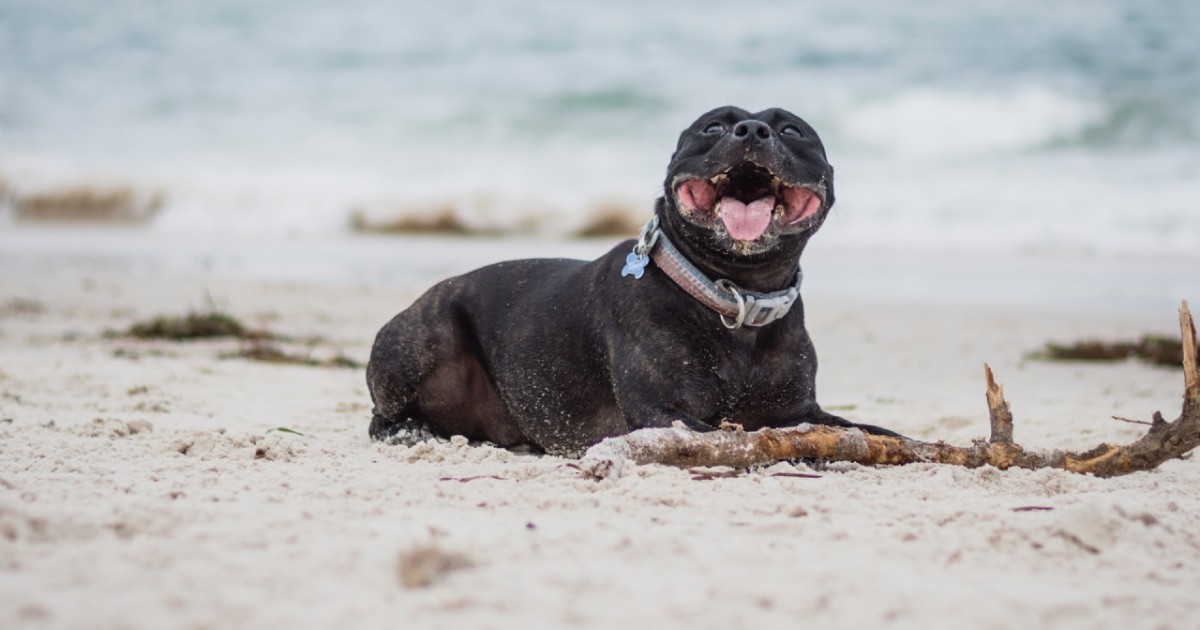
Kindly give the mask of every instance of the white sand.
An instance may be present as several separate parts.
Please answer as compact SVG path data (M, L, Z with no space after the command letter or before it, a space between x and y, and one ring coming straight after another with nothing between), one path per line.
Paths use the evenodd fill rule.
M688 471L644 465L616 481L585 481L566 461L456 443L389 448L368 441L369 402L361 370L271 365L217 357L237 342L165 343L103 338L102 333L150 316L203 307L205 290L233 314L289 334L332 336L350 356L365 360L374 331L429 283L422 275L400 289L190 279L176 275L98 272L79 262L0 273L0 627L298 627L638 627L723 628L866 627L888 621L923 627L1194 627L1200 595L1200 461L1171 461L1157 471L1104 480L1054 471L969 470L932 465L877 469L839 463L815 470L783 464L735 477L696 481ZM831 410L919 437L964 443L987 433L981 363L990 361L1015 411L1017 440L1030 447L1081 447L1136 438L1141 428L1108 419L1112 414L1147 419L1156 408L1172 419L1179 411L1182 372L1136 365L1045 364L1020 358L1047 340L1175 331L1174 314L1132 315L810 298L809 325L821 353L820 399ZM398 569L401 555L432 545L473 565L438 576L425 588L404 588ZM12 298L36 300L44 312L16 309ZM818 479L772 475L780 472L817 473ZM305 436L269 430L285 426Z

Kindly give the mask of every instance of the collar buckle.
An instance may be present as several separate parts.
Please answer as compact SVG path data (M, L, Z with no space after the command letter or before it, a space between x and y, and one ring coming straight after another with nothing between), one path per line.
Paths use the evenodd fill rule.
M797 285L782 292L766 295L746 294L729 279L719 279L713 283L719 289L732 295L737 304L737 316L731 321L724 313L719 313L723 325L732 330L746 325L756 327L765 326L786 316L795 302L798 295Z

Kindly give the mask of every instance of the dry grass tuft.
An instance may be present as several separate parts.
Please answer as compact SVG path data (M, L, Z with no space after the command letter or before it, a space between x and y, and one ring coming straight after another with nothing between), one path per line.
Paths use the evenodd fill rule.
M241 348L236 352L221 355L221 358L238 358L268 363L298 365L314 367L335 367L356 369L364 367L361 363L341 353L326 359L318 359L312 356L292 353L286 351L278 345L265 341L256 341Z
M164 200L162 194L140 195L128 188L98 189L80 186L61 190L14 196L15 217L18 221L43 222L143 223L153 217L162 207Z
M38 300L16 297L0 302L0 317L17 316L34 316L41 315L47 312L46 306Z
M342 350L327 358L313 357L313 349L320 344L338 345L331 341L320 337L298 339L278 334L267 329L252 329L231 315L215 310L205 312L191 312L183 316L158 316L148 320L132 324L126 331L109 333L112 337L129 337L145 340L163 340L180 342L194 340L232 338L246 342L236 351L219 355L222 359L235 358L278 364L289 364L315 367L362 368L364 364L349 357ZM302 344L307 352L293 353L284 349L280 342L290 345Z
M207 339L227 337L240 338L254 337L258 338L265 335L260 331L251 331L233 316L217 311L200 312L192 312L182 317L176 316L159 316L147 321L134 323L126 332L126 336L142 339L163 339L177 341L196 339Z
M481 231L472 228L464 223L450 206L444 206L432 212L411 214L385 219L370 218L361 210L354 211L351 216L351 227L355 232L378 234L419 234L464 235L477 234Z
M645 221L645 217L640 216L639 209L632 204L614 201L595 204L587 213L588 218L584 225L572 234L581 238L620 237L633 237L637 235Z
M1029 355L1033 359L1061 361L1083 361L1112 362L1135 358L1157 366L1182 368L1182 358L1181 339L1154 335L1145 335L1135 341L1124 341L1108 342L1092 339L1086 339L1067 344L1048 342L1044 348Z

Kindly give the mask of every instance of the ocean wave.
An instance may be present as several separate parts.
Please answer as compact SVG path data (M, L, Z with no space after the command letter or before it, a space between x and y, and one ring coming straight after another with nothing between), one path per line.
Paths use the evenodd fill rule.
M557 236L630 232L650 214L679 131L701 112L729 102L753 110L782 105L818 128L837 172L838 204L819 241L852 244L989 244L1009 249L1053 248L1142 253L1200 251L1194 199L1200 198L1200 74L1199 3L1162 6L1131 0L1098 3L992 0L968 5L945 0L890 6L848 3L811 5L768 0L759 8L768 20L747 20L740 5L615 2L590 8L539 0L504 7L456 1L412 8L376 0L352 0L346 5L261 3L130 3L99 10L82 1L17 3L0 25L0 85L15 86L0 98L0 168L8 193L0 192L0 222L55 216L62 222L136 216L140 229L160 234L319 235L364 231Z
M345 232L503 236L634 236L653 208L653 195L639 198L591 188L578 190L575 196L510 186L454 181L401 191L402 186L384 192L364 186L352 176L339 180L328 174L318 181L302 173L267 178L204 176L139 176L133 172L122 174L20 168L16 177L0 174L0 221L31 223L138 224L158 232L171 234L204 233L270 237L274 236L336 234Z
M1194 146L1200 142L1200 111L1180 108L1175 104L1152 98L1140 97L1129 97L1106 103L1104 115L1076 132L1051 143L1052 148L1067 147L1077 147L1101 149Z
M1061 142L1065 139L1081 136L1105 119L1104 106L1093 99L1067 94L1036 86L1024 86L1005 92L972 92L926 87L917 87L852 106L844 115L841 125L849 139L857 145L898 157L977 157L1030 150Z
M1200 216L1191 209L1200 192L1200 182L1188 175L1186 154L1171 160L1125 155L1097 165L1089 155L1026 159L1019 155L1003 159L939 163L913 159L844 160L839 162L838 201L816 241L826 248L978 249L1015 252L1065 252L1126 256L1194 256L1200 249ZM328 181L321 187L264 187L261 182L234 180L218 185L212 180L173 187L163 180L112 179L65 179L52 186L45 177L36 188L23 185L21 179L0 177L8 185L7 203L0 203L0 220L75 223L137 224L151 233L165 235L206 235L275 239L367 233L382 234L432 234L498 237L632 237L651 212L654 197L582 192L574 200L541 196L538 191L456 187L413 195L399 191L365 196L351 184L340 188ZM42 215L29 214L40 203Z

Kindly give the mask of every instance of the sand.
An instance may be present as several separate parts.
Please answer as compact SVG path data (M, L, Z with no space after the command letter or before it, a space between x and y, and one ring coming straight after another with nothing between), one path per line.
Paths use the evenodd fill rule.
M208 298L243 320L293 335L327 337L311 353L365 359L376 329L428 285L434 272L383 285L275 282L101 268L80 261L6 266L0 274L0 628L642 627L729 628L900 626L994 628L1032 627L1145 628L1195 626L1200 585L1200 461L1173 460L1155 471L1105 480L1056 471L969 470L932 464L880 469L847 464L773 466L723 477L646 464L602 483L582 478L569 460L518 454L456 440L410 447L381 445L368 441L369 402L361 369L276 365L220 357L238 348L238 341L160 342L106 337L140 319L204 307ZM1022 357L1048 340L1175 331L1174 315L823 297L807 299L809 325L821 356L820 400L833 411L922 438L966 443L987 433L981 363L991 362L1015 412L1017 440L1027 446L1076 448L1136 438L1142 428L1109 418L1178 414L1182 372L1127 362L1105 365L1037 362Z

